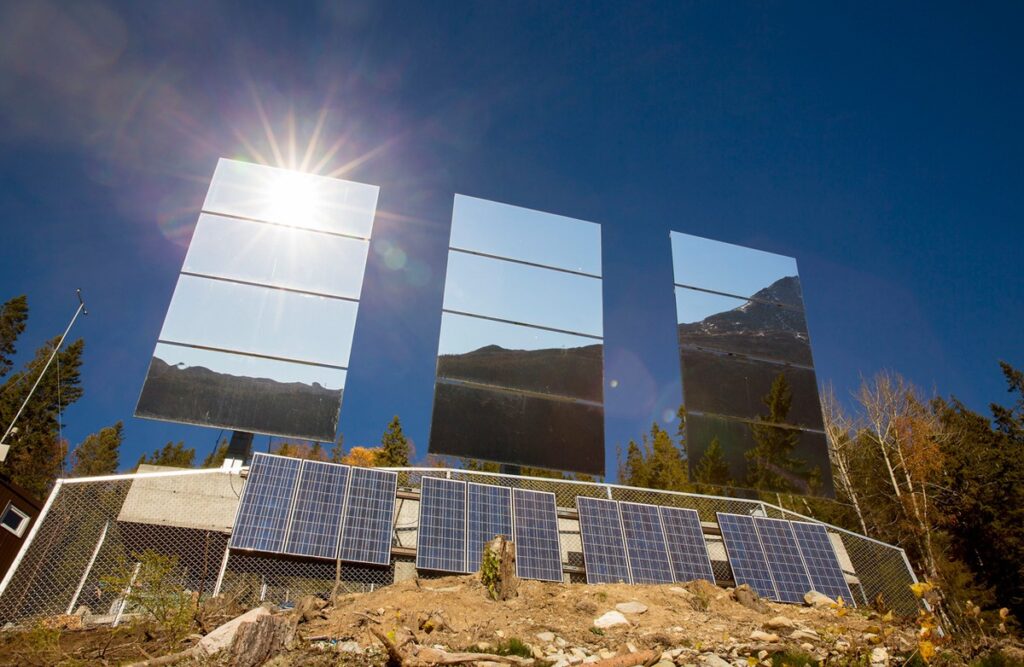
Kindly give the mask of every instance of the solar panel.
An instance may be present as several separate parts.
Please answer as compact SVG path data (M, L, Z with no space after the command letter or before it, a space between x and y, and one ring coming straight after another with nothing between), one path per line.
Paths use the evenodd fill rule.
M555 499L554 493L517 489L513 490L513 539L515 544L517 576L524 579L533 579L551 581L562 581L561 555Z
M802 555L815 590L835 599L841 596L846 603L856 606L854 600L832 543L824 526L817 524L801 522L791 522L798 546Z
M253 458L242 494L231 537L231 546L235 548L275 552L280 552L286 535L292 502L301 461L296 459L256 453Z
M448 572L466 572L466 541L467 530L466 519L467 503L465 482L437 477L423 477L421 484L417 541L416 568Z
M680 582L702 579L714 583L715 579L697 510L668 507L659 507L675 581Z
M390 562L391 540L397 478L398 473L354 466L349 476L349 489L345 506L340 553L340 558L345 561L384 565Z
M583 548L587 583L631 583L631 579L618 503L616 501L577 496L576 501Z
M289 531L283 551L293 555L332 559L337 557L341 521L350 467L341 465L307 460L302 462Z
M801 604L804 600L804 594L811 590L812 586L792 529L788 521L763 517L754 517L754 523L761 541L771 574L776 586L779 601Z
M747 584L762 597L773 599L779 599L775 588L764 552L752 516L730 514L718 512L717 517L723 540L736 585Z
M512 510L511 489L507 487L472 483L468 483L468 524L467 571L476 571L480 569L483 550L486 544L496 536L501 535L512 538Z
M674 583L673 572L667 549L665 532L657 506L625 502L619 504L631 575L633 584Z

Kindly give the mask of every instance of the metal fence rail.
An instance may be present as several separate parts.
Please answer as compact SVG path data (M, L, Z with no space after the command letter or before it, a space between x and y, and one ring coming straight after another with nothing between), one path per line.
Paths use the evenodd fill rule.
M335 582L335 562L230 551L227 547L231 520L243 483L238 470L184 470L59 480L10 570L0 584L0 626L46 616L71 613L84 605L94 615L115 617L124 610L123 591L110 583L148 551L173 558L182 587L199 598L224 593L249 606L265 601L288 605L306 594L328 595ZM399 468L399 489L418 490L423 476L442 476L471 482L553 492L560 508L574 508L577 495L695 509L703 522L715 522L715 512L757 514L797 520L815 520L771 504L758 501L601 484L433 468ZM917 605L908 585L917 581L902 549L823 523L831 534L858 604L881 602L901 614L916 614ZM409 551L416 543L418 500L401 493L396 505L393 543L399 553L386 568L343 563L341 577L344 591L365 591L416 575ZM578 520L559 518L563 562L572 581L581 581L582 551ZM720 546L712 536L709 544L717 578L731 579L727 563L715 555Z

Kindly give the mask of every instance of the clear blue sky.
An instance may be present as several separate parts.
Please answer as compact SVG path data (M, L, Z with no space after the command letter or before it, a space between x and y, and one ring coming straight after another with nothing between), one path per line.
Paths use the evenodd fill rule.
M119 419L126 420L125 463L173 438L207 452L217 432L135 419L131 416L210 176L220 156L298 164L382 188L341 418L347 444L374 443L392 415L401 415L422 456L426 449L452 193L456 192L602 223L606 363L608 451L674 410L680 398L669 229L794 256L799 264L819 378L846 395L863 375L888 367L979 409L1006 397L996 360L1024 365L1022 241L1024 139L1020 3L682 3L274 3L16 3L0 5L0 208L4 229L0 281L4 298L26 292L33 308L21 358L65 325L81 286L92 312L74 331L87 339L83 399L66 414L70 442Z

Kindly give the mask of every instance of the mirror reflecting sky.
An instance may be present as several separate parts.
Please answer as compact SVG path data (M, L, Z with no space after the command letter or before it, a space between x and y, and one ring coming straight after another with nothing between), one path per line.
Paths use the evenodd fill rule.
M769 293L759 294L785 277L798 277L796 262L793 258L672 231L670 235L675 283L730 294L741 297L755 297L778 300ZM791 304L802 307L802 302Z
M203 207L205 211L366 238L370 238L376 206L379 187L245 162L221 158L218 163Z
M202 214L195 229L182 270L187 272L358 299L360 295L369 243L363 240L208 214Z
M596 336L603 334L602 310L602 283L599 279L468 254L450 250L444 296L445 309Z
M601 225L567 217L456 194L454 201L450 243L451 247L600 276L601 272Z
M174 292L160 336L160 340L339 366L348 365L358 303L350 301L186 275L182 275Z

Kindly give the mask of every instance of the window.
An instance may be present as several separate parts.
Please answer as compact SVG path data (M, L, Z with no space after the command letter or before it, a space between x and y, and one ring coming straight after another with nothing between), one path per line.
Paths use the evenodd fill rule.
M9 503L0 518L0 524L5 529L11 532L18 537L22 536L29 523L29 515L15 507L13 504Z

